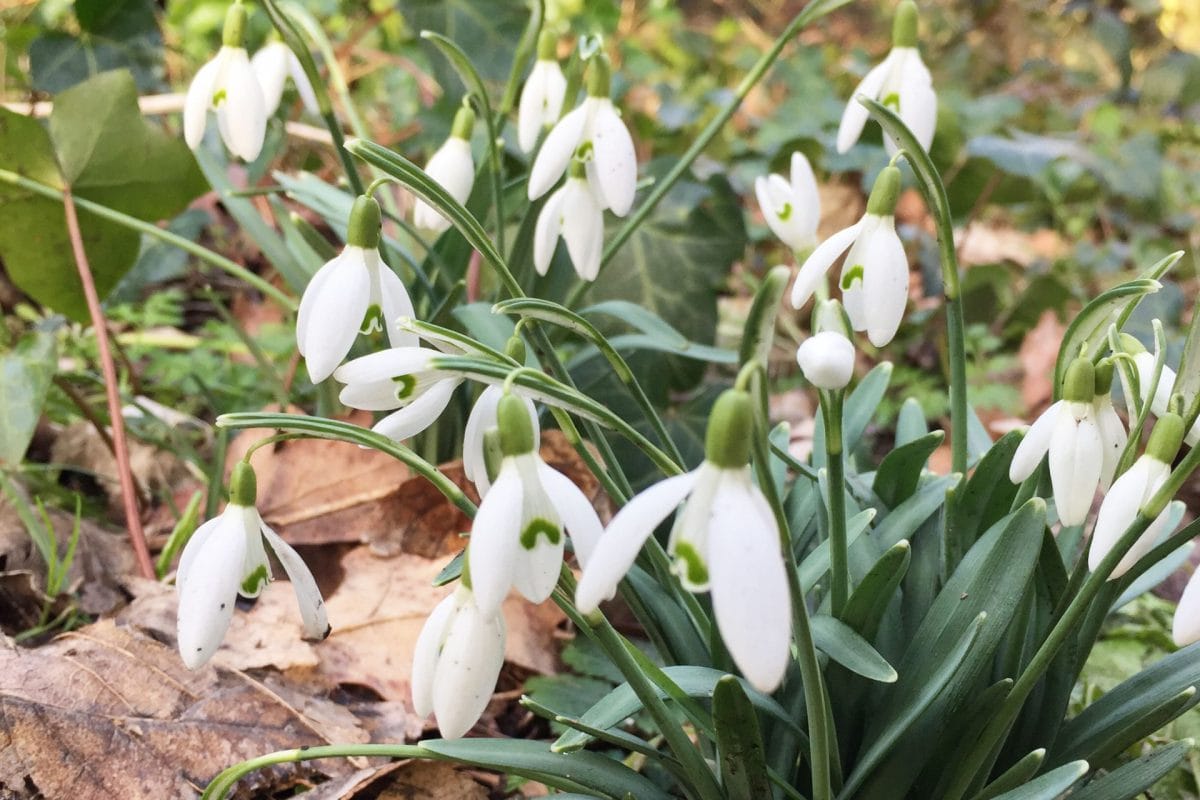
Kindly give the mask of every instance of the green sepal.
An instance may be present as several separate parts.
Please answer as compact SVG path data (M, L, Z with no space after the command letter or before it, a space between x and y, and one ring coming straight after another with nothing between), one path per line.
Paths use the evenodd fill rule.
M714 404L710 414L706 436L706 460L718 467L730 469L745 467L749 462L750 446L753 424L753 407L749 393L740 389L729 389L722 393Z
M501 453L506 457L523 455L533 451L535 439L531 420L526 406L520 398L512 394L505 394L498 403L497 414Z
M1104 358L1095 366L1094 383L1094 391L1096 397L1107 395L1111 392L1112 384L1115 370L1113 361L1109 358Z
M505 354L511 358L519 364L524 364L526 360L526 347L522 338L515 333L507 341L505 347Z
M381 210L377 201L369 195L359 195L354 202L349 217L347 229L347 244L366 249L375 249L379 246L381 231Z
M889 165L880 172L874 183L867 205L867 213L878 216L893 216L900 193L902 184L902 177L899 168Z
M235 464L231 473L230 484L230 504L248 507L255 505L257 493L257 484L255 471L247 461L240 461Z

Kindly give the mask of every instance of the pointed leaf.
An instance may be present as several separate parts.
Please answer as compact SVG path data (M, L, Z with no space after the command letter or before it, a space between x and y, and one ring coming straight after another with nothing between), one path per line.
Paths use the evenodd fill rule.
M820 615L811 618L811 630L816 647L846 668L868 679L884 683L894 683L898 677L896 672L888 662L862 637L846 624L830 616Z
M714 722L716 729L720 771L723 787L729 800L756 800L769 797L772 792L765 757L762 736L754 709L741 684L735 677L726 675L717 682L712 701Z

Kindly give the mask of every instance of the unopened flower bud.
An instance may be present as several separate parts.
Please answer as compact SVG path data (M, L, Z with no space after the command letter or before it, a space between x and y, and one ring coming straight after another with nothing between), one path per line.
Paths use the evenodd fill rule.
M855 360L854 347L848 338L838 332L830 330L820 332L803 342L797 350L797 360L806 379L819 389L832 390L843 389L850 381L853 375Z

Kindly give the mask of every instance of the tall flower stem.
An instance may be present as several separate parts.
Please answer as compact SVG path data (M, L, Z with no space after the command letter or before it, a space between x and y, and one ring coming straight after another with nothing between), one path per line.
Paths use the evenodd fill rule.
M841 389L820 392L820 405L825 431L825 446L827 461L831 589L831 608L833 616L840 617L849 598L851 580L849 571L846 523L844 452L842 429L844 393Z
M101 309L99 297L88 261L79 226L74 199L68 188L62 194L67 230L95 334L104 381L112 434L112 440L128 534L140 572L146 579L155 580L155 574L142 527L123 420L116 370L109 344L106 320Z

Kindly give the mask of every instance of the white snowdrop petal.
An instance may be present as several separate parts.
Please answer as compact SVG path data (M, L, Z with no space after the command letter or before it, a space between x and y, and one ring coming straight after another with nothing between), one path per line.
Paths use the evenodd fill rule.
M899 89L901 118L910 129L923 149L928 151L935 133L937 118L937 97L931 83L929 73L922 62L918 53L914 50L905 61Z
M458 590L439 602L426 620L415 642L413 660L410 676L410 687L414 710L419 717L426 718L433 712L433 688L438 675L437 668L438 657L447 632L447 628L459 605Z
M180 556L176 570L175 583L177 590L181 592L192 564L200 551L204 548L205 544L212 534L221 523L223 517L219 515L199 526L188 540Z
M1107 490L1112 483L1120 457L1127 443L1128 435L1120 418L1115 411L1110 397L1106 395L1095 402L1095 418L1101 434L1104 452L1101 480L1101 490Z
M1200 641L1200 577L1200 570L1196 570L1190 578L1180 599L1173 619L1172 636L1176 646L1183 647Z
M334 372L335 379L342 383L348 384L389 380L395 377L417 373L427 369L432 358L438 355L438 351L423 347L399 347L373 353L353 360L344 364Z
M548 86L547 81L546 62L538 60L535 64L522 90L518 106L518 144L522 152L528 153L532 151L543 126L544 119L543 110L547 103Z
M603 247L603 213L585 182L580 180L569 180L564 192L562 207L562 234L574 267L580 278L586 281L594 280L598 273Z
M563 209L566 187L563 187L552 194L543 205L535 225L534 240L534 264L538 275L546 274L553 258L561 231L563 219Z
M177 637L181 658L189 669L197 669L209 661L219 647L231 621L239 586L247 539L240 514L225 513L202 547L190 561L184 585L180 588L177 621Z
M1078 525L1084 522L1090 509L1099 483L1103 460L1102 445L1098 428L1089 415L1077 422L1071 414L1062 414L1051 437L1049 452L1049 465L1055 502L1062 524L1068 526Z
M319 103L312 85L297 56L288 49L288 70L291 77L304 106L310 114L319 114Z
M646 540L660 523L674 511L692 489L697 479L697 472L692 472L666 479L645 490L627 503L613 518L591 554L579 582L576 593L576 605L583 614L593 612L602 601L613 596L620 581L629 570Z
M577 560L582 568L586 569L591 557L603 533L603 526L592 503L573 481L545 463L540 463L538 472L547 494L561 518L564 526L572 541Z
M528 198L532 201L546 193L562 176L581 141L588 118L589 107L585 103L567 114L552 128L536 157L532 166L528 182Z
M433 706L439 729L445 739L456 739L466 734L483 713L492 695L504 658L505 631L502 616L482 612L470 603L463 603L450 623L438 660L438 672L433 688Z
M472 408L464 429L463 457L464 473L475 485L482 499L491 487L487 474L485 452L485 435L488 430L497 426L497 409L504 390L498 386L488 386L481 393Z
M508 458L504 462L496 481L480 504L472 529L468 553L471 578L476 605L485 613L497 613L509 590L513 573L519 556L519 542L523 488L519 473L512 459Z
M822 389L840 389L845 387L853 376L855 353L853 345L844 335L835 331L822 331L807 339L799 346L797 353L797 360L806 379L816 387Z
M564 546L563 534L560 527L558 543L550 543L543 535L537 538L535 546L531 549L520 548L512 574L512 584L522 596L534 604L541 603L550 597L558 581L563 560Z
M818 246L807 258L797 274L792 290L791 301L793 308L800 308L806 303L835 261L853 244L863 225L862 221L837 232Z
M1147 460L1143 456L1112 484L1102 503L1094 526L1088 554L1088 566L1090 571L1095 571L1103 559L1111 550L1136 517L1145 492L1149 476ZM1116 566L1109 579L1120 578L1148 549L1141 550L1141 539Z
M306 315L303 333L305 362L310 378L315 385L331 375L349 352L357 336L369 304L370 290L370 275L364 261L353 252L348 252L327 266L333 267L330 274L317 286Z
M379 421L371 429L396 441L407 439L419 433L432 425L446 408L454 391L461 381L457 379L444 379L435 382L427 389L408 404Z
M328 620L324 601L311 571L293 547L285 541L264 522L260 528L264 537L287 574L296 598L303 623L304 639L321 640L327 637L331 630Z
M876 99L887 78L893 62L893 52L885 60L868 72L852 92L840 122L837 135L836 146L839 153L846 153L859 138L870 113L857 99L860 94L872 99Z
M292 54L287 46L281 42L271 42L266 44L255 53L251 59L251 67L259 83L262 93L264 111L267 117L274 115L280 104L288 71L288 57Z
M337 266L345 255L344 250L323 265L311 278L301 297L298 309L296 327L297 350L302 356L306 353L307 336L314 309L319 303L318 299L323 293L322 287L328 283L337 271Z
M790 165L790 178L792 194L801 207L805 217L811 220L811 226L814 232L819 218L819 188L811 164L803 152L797 151L792 154Z
M1064 409L1064 401L1058 401L1045 410L1025 433L1016 450L1010 463L1009 478L1014 483L1020 483L1026 480L1040 464L1048 450L1057 419Z
M418 347L420 338L414 333L399 327L398 321L405 318L415 318L416 314L410 295L400 278L385 264L380 263L377 267L379 271L382 312L389 342L392 347Z
M212 104L215 80L220 70L219 60L223 57L219 54L203 65L194 77L185 97L183 113L184 134L187 145L194 151L202 142L207 123L207 116Z
M262 536L259 531L263 524L260 516L254 507L230 507L239 509L247 538L245 554L241 571L240 595L249 599L257 598L266 586L273 578L269 560L267 556Z
M227 95L217 107L218 120L227 146L231 152L246 161L253 161L259 156L265 138L266 114L262 91L250 65L248 56L244 48L228 48L230 52L221 74L221 87Z
M750 483L736 490L723 493L722 502L714 503L710 530L708 559L711 576L711 590L715 618L722 637L734 661L750 683L761 692L772 692L782 681L790 658L791 617L787 578L780 555L778 533L769 509Z
M637 177L636 155L632 139L628 129L618 115L610 101L600 98L598 102L592 128L595 174L599 184L598 189L606 207L618 216L624 217L630 210L635 196Z
M877 347L882 347L889 343L895 335L902 320L907 303L909 274L907 257L902 244L896 233L891 218L887 216L873 232L866 244L862 256L864 260L863 299L866 311L868 339Z

